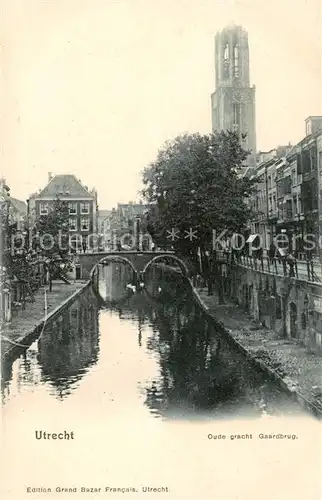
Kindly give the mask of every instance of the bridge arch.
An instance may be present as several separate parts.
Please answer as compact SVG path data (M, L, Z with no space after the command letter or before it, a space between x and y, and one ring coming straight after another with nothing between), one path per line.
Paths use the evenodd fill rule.
M127 264L136 276L136 279L142 279L144 274L152 263L164 261L165 259L176 263L180 269L183 275L189 278L193 272L190 269L189 263L182 258L170 252L164 252L137 251L133 252L86 253L77 254L76 266L78 266L79 272L79 279L93 279L96 274L99 265L109 261L120 262Z
M106 255L99 260L99 261L94 264L90 272L90 278L92 279L96 270L100 264L102 264L107 261L116 262L123 262L127 264L131 267L137 277L138 275L138 271L131 260L124 256L122 255L112 254L110 255Z
M175 255L171 254L165 254L167 253L164 254L155 256L145 265L142 273L143 277L147 270L152 264L158 262L156 261L161 261L165 259L165 258L170 260L171 259L175 261L179 266L183 274L187 277L189 276L189 270L185 262L179 257Z

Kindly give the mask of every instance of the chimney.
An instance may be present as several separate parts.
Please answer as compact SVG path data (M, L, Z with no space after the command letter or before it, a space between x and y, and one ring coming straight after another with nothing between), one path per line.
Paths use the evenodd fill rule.
M50 182L52 180L53 176L52 177L52 172L48 172L48 182Z

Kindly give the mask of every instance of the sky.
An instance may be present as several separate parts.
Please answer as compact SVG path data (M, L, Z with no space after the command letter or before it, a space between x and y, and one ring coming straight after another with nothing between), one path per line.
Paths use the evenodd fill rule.
M256 84L256 116L257 150L267 151L281 144L297 143L305 134L304 119L311 115L322 115L322 28L321 0L17 0L4 0L2 5L3 59L2 87L5 104L0 124L2 141L2 174L11 188L11 196L26 200L30 194L45 186L50 171L54 174L73 173L87 186L97 188L100 209L108 209L121 202L139 199L142 169L155 159L158 150L166 140L184 132L211 133L211 110L210 95L215 90L214 51L214 34L230 23L244 26L249 36L251 85Z

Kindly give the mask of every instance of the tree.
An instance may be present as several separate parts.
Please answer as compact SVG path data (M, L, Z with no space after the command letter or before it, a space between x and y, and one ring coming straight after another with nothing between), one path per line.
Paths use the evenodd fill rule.
M214 231L219 235L222 231L226 231L226 236L242 232L252 214L246 202L251 195L255 181L240 175L249 152L243 149L238 133L227 131L207 135L193 134L184 134L165 144L159 151L156 160L144 169L143 174L144 187L142 194L153 207L148 216L148 228L154 240L164 247L172 246L177 251L195 258L199 248L203 259L207 251L211 251Z
M39 241L38 243L44 256L50 258L58 256L64 261L69 261L68 229L69 210L67 201L63 201L58 198L54 202L52 209L49 210L48 214L40 216L40 217L36 226L36 230L39 236Z
M68 230L69 210L68 203L57 198L54 202L53 206L49 213L40 217L36 226L37 235L39 238L37 245L40 249L42 254L47 258L47 263L49 272L50 290L52 285L52 280L56 277L68 282L65 275L71 259L68 237Z

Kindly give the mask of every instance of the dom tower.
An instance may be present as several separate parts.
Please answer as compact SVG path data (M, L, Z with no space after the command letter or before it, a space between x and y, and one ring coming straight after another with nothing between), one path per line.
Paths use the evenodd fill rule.
M248 36L247 32L241 27L237 26L231 26L216 34L215 41L215 58L216 90L211 96L212 104L212 127L213 131L229 130L237 130L240 134L247 133L247 136L243 144L244 148L253 152L248 158L247 162L250 167L256 165L256 139L255 116L255 86L250 87L249 55Z

